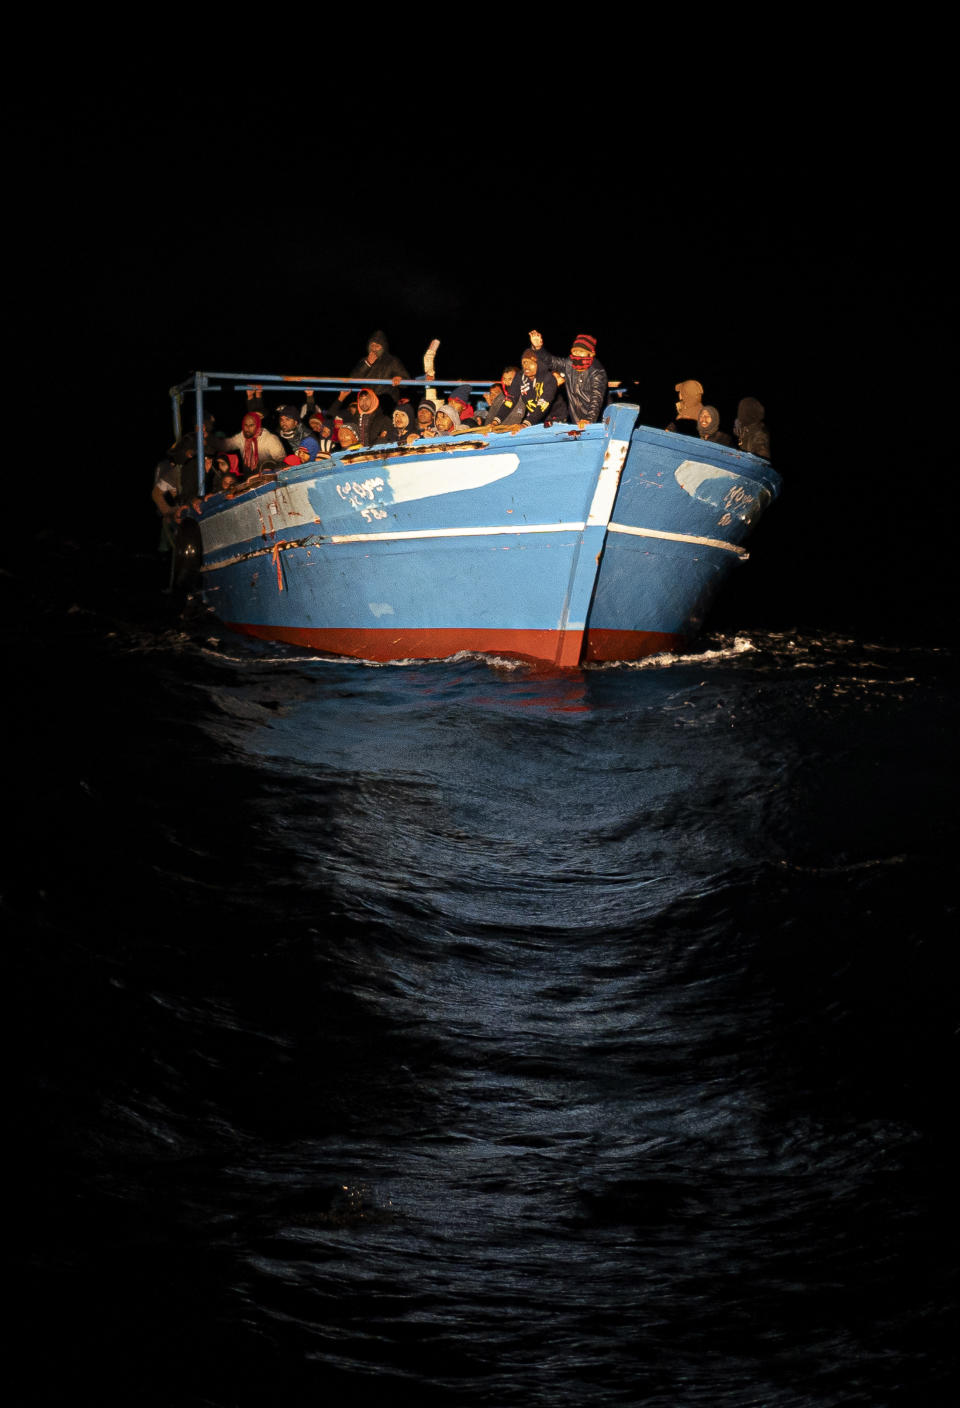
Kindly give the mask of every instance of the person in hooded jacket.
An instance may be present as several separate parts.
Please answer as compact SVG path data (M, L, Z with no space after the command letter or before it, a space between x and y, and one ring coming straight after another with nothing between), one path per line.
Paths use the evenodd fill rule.
M697 420L699 437L703 440L713 443L729 446L733 445L733 438L721 429L719 413L714 406L703 405Z
M770 443L769 436L764 420L765 411L763 405L753 397L744 397L739 403L734 428L740 449L769 460L770 456Z
M379 442L390 438L391 430L391 421L381 408L380 399L372 388L365 387L359 393L357 399L358 418L357 423L357 432L361 444L367 448Z
M703 407L703 387L697 380L687 380L676 384L674 388L677 395L675 418L664 428L670 432L693 436L698 434L699 417Z
M574 339L569 356L565 358L556 357L544 349L542 336L536 329L529 333L531 347L538 353L540 367L557 375L558 381L562 378L564 395L567 409L574 422L581 428L601 419L606 400L608 381L605 370L596 357L596 339L590 335L580 334ZM559 396L551 414L551 420L557 421L563 418L563 409Z
M367 341L367 348L364 356L356 365L350 373L350 380L368 379L381 380L391 380L395 388L403 380L409 380L409 374L401 361L390 352L385 332L378 329L371 334ZM336 409L338 404L348 399L350 391L346 389L339 393L337 399L331 405L330 410Z
M437 435L455 435L460 431L461 427L459 415L457 409L447 402L441 402L436 405L435 427Z
M412 406L408 403L403 403L394 410L392 417L392 431L389 437L390 442L394 442L400 445L407 445L417 438L418 432L414 423Z
M454 388L447 396L447 402L456 408L462 427L469 428L475 427L477 423L475 410L470 400L473 388L466 384L461 384Z
M302 464L312 461L320 457L320 443L313 435L307 435L302 439L297 447L285 457L284 464L290 467L297 467Z
M208 492L214 492L227 491L236 485L241 479L239 457L236 453L220 451L215 454L210 480L208 484Z

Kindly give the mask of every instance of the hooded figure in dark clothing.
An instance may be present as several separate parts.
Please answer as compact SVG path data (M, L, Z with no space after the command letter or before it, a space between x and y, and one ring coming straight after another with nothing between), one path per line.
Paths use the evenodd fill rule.
M770 446L769 435L764 422L765 407L753 397L744 397L739 403L734 428L740 449L766 459L770 459Z
M714 443L729 446L733 445L733 438L721 429L719 413L714 406L703 405L698 418L698 431L700 439Z
M407 444L418 437L418 431L414 419L414 412L410 403L403 403L394 410L392 416L392 431L389 437L390 443L395 442L401 445Z
M410 380L409 374L401 361L390 352L386 336L382 330L375 330L367 340L367 349L365 355L349 374L351 379L374 380L392 380L394 387L402 380ZM337 401L333 403L331 409L335 409L338 403L346 400L350 394L349 389L339 392Z
M687 380L676 384L674 389L678 397L676 403L676 417L664 428L668 431L693 436L698 434L699 419L703 406L703 387L697 380Z

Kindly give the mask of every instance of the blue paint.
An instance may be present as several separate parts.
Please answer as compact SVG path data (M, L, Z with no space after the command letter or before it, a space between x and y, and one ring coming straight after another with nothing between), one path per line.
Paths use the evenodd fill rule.
M205 548L201 590L222 620L283 639L283 631L548 632L564 642L564 664L582 631L649 633L686 640L695 635L726 574L740 568L740 544L779 489L779 478L767 463L732 449L637 425L638 407L620 403L610 406L603 421L577 433L568 426L538 427L499 436L480 430L405 447L338 453L324 461L287 469L237 496L211 495L198 518ZM404 658L407 642L398 639L396 658ZM204 383L198 374L195 390L201 405Z

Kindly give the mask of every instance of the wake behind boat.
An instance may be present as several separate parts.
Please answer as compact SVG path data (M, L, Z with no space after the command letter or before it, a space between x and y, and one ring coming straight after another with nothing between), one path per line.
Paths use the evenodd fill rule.
M571 668L585 662L627 660L681 647L695 636L722 582L747 556L742 542L781 486L768 462L742 451L638 424L638 406L610 405L601 423L489 430L335 453L327 459L269 471L224 492L197 499L183 512L177 536L180 561L198 572L204 598L228 628L253 636L374 661L446 657L462 651L513 656ZM197 425L203 421L199 383Z

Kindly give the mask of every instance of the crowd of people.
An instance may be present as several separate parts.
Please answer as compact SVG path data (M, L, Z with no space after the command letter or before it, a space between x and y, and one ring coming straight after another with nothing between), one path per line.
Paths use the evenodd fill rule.
M506 364L500 377L476 399L469 384L456 385L442 400L435 383L438 340L431 341L423 357L423 376L414 380L390 349L385 333L378 329L368 338L365 353L346 379L359 384L359 390L343 389L323 407L309 388L299 404L289 402L267 411L262 386L249 386L239 432L230 436L218 433L213 415L204 422L204 493L227 492L262 473L328 459L335 451L409 444L432 438L568 422L580 429L601 419L609 398L608 376L596 355L596 338L578 333L565 357L547 352L540 331L532 330L518 364ZM769 459L769 441L762 404L751 396L740 400L732 436L721 429L717 408L703 403L703 388L697 380L677 383L676 415L665 430L743 449ZM199 495L197 453L200 439L196 429L173 444L156 468L152 498L167 527L179 518L181 508Z

